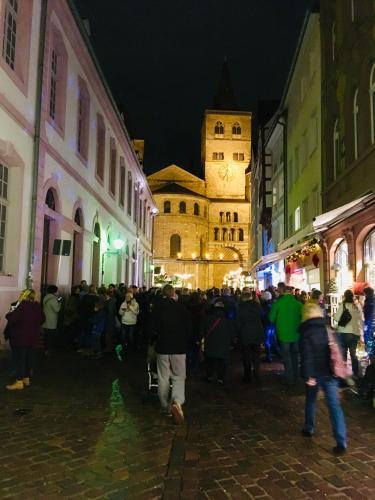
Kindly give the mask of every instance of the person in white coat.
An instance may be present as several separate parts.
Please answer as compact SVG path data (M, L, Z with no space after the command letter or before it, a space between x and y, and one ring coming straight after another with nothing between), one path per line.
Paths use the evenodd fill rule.
M132 292L127 292L125 296L125 300L120 307L119 312L121 319L122 343L123 348L125 351L127 347L134 347L134 337L135 327L137 322L137 318L139 313L139 305L133 296Z
M354 298L354 293L350 290L345 290L343 300L334 316L334 320L338 323L337 332L338 333L342 349L344 360L347 361L347 353L349 349L351 360L353 373L354 377L358 377L359 373L359 367L356 352L358 342L363 334L363 315L361 307L359 303L355 303Z
M54 345L56 337L58 320L59 314L61 307L61 297L58 296L58 287L54 285L50 285L47 289L47 294L43 300L43 309L45 316L45 321L42 326L44 334L44 351L46 355Z

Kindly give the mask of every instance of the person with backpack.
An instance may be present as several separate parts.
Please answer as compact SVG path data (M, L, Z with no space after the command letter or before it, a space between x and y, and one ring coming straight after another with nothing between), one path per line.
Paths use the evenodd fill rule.
M229 362L231 343L235 336L235 322L227 318L225 308L224 302L217 300L214 304L210 314L205 318L204 333L203 338L205 365L206 371L206 381L213 382L215 374L217 375L217 382L219 386L224 386L226 378L227 366Z
M338 323L337 332L338 333L342 349L344 361L347 361L347 353L349 349L351 359L353 375L357 379L359 375L359 365L356 351L358 342L363 334L363 316L361 306L354 302L354 293L349 289L344 292L343 300L334 316L334 320Z
M338 394L338 380L333 374L330 346L331 340L328 335L324 317L324 311L315 303L306 303L302 311L302 321L300 328L301 373L306 385L305 414L305 422L302 431L302 435L307 438L313 437L315 430L315 422L316 404L319 388L324 392L327 406L330 413L333 433L337 445L332 449L334 454L339 456L345 454L347 446L347 437L345 420Z

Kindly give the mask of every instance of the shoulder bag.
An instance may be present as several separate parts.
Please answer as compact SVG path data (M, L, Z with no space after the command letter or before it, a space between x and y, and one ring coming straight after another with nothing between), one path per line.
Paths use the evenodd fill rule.
M342 353L340 347L336 341L331 331L327 327L328 343L330 354L330 358L331 368L333 376L344 379L347 377L347 373L346 364L343 358Z
M343 301L343 311L339 320L338 325L339 326L345 327L351 320L352 318L352 316L349 310L345 307L345 303Z

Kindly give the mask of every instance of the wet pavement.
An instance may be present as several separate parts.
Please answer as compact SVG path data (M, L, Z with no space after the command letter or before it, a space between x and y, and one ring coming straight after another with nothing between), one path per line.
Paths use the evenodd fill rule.
M349 432L349 451L344 457L336 458L331 453L333 442L326 408L323 401L319 402L317 435L312 439L303 438L300 433L303 416L303 387L288 391L279 384L277 373L279 365L263 364L263 382L260 387L242 385L238 362L234 364L227 389L204 384L198 377L188 381L185 425L178 427L169 419L160 413L157 398L146 391L146 369L143 357L139 356L122 364L110 356L99 360L84 358L75 353L54 353L48 358L39 360L32 386L22 391L10 392L3 390L10 367L1 353L0 426L0 498L41 499L77 498L140 499L178 499L309 498L366 499L375 498L375 409L346 392L343 400Z

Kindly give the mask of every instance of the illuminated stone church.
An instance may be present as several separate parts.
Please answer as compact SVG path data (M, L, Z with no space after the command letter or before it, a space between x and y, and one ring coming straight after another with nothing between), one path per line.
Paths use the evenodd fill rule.
M164 278L171 279L180 286L205 289L214 286L220 287L224 284L235 286L242 285L249 258L249 229L250 217L249 182L250 176L249 169L251 150L251 112L236 111L228 67L224 64L221 80L215 99L213 110L205 110L201 138L201 156L204 175L202 179L175 165L168 166L149 176L148 181L158 209L158 214L155 218L153 243L155 274L155 282L163 282Z

